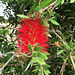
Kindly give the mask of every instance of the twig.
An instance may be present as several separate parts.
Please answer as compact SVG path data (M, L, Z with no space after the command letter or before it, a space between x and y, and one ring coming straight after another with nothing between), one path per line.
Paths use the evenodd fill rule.
M54 10L55 6L51 9L50 13Z
M50 14L47 8L48 15L49 13L49 18L51 18Z
M4 69L10 61L12 59L14 59L12 58L16 55L14 54L4 65L0 70L0 75Z
M15 30L18 30L18 28L7 27L5 26L1 26L0 29L2 29L2 27Z
M67 64L66 63L66 59L65 60L60 71L61 73L62 71L61 75L63 75L63 74L65 70L66 69L64 69ZM69 53L68 56L65 58L68 58L69 57Z
M0 35L1 36L7 38L7 37L1 34Z
M54 31L56 30L52 30L54 33L63 43L65 46L65 43L61 37Z
M56 1L51 4L40 11L39 12L41 13L50 7L55 4L57 0L54 0Z
M43 67L41 63L41 69L42 75L44 75L43 71Z
M22 65L18 63L16 64L10 64L6 65L9 66L20 65L20 66Z
M66 64L66 60L65 60L62 66L62 68L60 72L62 71L61 75L63 75L63 74L65 70L64 69Z
M3 54L1 53L0 57L6 56L7 54L11 54L12 53L13 54L15 52L10 52Z
M50 58L57 54L57 52L52 55L46 60L45 61L49 60Z
M62 32L60 30L56 30L57 33L61 35L62 35ZM53 30L49 30L51 31L47 31L49 32L53 32Z
M72 57L71 52L70 53L70 57L74 70L75 72L75 66L74 61Z

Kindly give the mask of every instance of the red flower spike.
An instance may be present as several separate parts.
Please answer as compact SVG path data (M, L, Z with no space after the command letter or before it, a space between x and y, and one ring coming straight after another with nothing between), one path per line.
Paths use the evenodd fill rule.
M36 20L26 19L24 18L21 22L21 27L19 27L18 32L19 43L18 47L20 52L25 53L30 53L29 48L28 50L28 45L31 44L32 46L32 47L36 45L36 46L40 45L39 46L43 47L41 51L47 51L47 47L49 46L48 43L49 40L48 39L47 33L48 35L47 31L48 27L47 27L43 25L42 26L41 19L34 19Z

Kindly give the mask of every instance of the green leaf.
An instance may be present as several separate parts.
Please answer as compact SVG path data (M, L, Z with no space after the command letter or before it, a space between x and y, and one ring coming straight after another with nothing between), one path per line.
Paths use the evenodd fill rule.
M0 40L4 40L5 38L4 37L0 37Z
M58 22L52 19L49 19L49 21L50 21L55 25L60 25Z
M21 15L22 14L17 14L18 17L23 18L29 18L29 16Z
M35 57L37 57L38 52L34 52L33 55Z
M56 12L52 12L51 11L50 16L54 16L52 15L56 14Z
M19 22L21 22L21 20L19 19L16 20Z
M71 49L75 50L75 46Z
M32 62L35 63L33 62L37 62L37 58L33 57L35 58L32 58Z
M18 51L18 49L14 47L14 51L13 49L14 52Z
M41 2L42 8L48 7L47 6L52 3L50 2L53 0L44 0Z
M51 55L47 52L42 52L46 55Z
M71 48L73 47L73 43L74 42L70 41L69 44Z
M75 60L75 56L72 56L74 60Z
M59 5L62 1L63 0L57 0L56 5L55 3L55 7Z
M65 48L68 50L70 50L70 46L66 43L68 42L65 43Z
M33 52L32 47L32 45L30 43L28 46L30 52L32 53Z
M43 54L45 53L38 52L37 58L38 57L44 60L48 59L47 55Z
M61 55L59 54L63 53L63 50L61 50L57 52L57 55Z
M25 70L24 71L24 72L27 71L31 64L31 61L30 61Z
M71 3L75 2L75 0L71 0L70 3Z
M75 56L75 51L73 51L72 54L72 56Z
M46 64L44 60L38 57L36 57L32 58L32 60L33 64L34 62L38 62L40 64Z
M38 63L43 65L46 64L44 60L40 58L37 58L37 61Z
M34 48L34 51L41 51L42 49L42 47L40 46L38 46Z
M52 38L52 37L49 33L47 36L51 38Z
M44 69L44 71L45 75L49 75L51 72L47 69L48 70Z
M52 67L48 64L47 64L43 66L50 68L48 67Z
M74 17L70 17L67 19L71 20L75 20L75 18Z

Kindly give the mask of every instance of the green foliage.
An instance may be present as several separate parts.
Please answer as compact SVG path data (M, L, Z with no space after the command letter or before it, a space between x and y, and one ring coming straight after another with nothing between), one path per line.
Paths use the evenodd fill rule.
M50 19L48 20L50 21L55 25L59 25L59 23L54 20Z
M34 51L41 51L42 49L42 47L38 46L34 48Z
M29 17L24 15L18 14L17 15L18 17L23 18L29 18Z
M28 47L31 53L33 52L32 47L31 43L30 45L29 43Z
M61 55L59 54L63 53L63 50L61 50L57 52L57 55Z

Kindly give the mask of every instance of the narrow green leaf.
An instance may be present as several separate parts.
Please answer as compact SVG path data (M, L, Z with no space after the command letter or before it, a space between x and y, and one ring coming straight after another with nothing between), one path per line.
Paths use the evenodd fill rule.
M40 46L38 46L34 48L34 51L41 51L42 49L42 47Z
M75 50L75 46L71 49Z
M52 37L49 33L47 36L51 38L52 38Z
M23 18L29 18L29 16L21 15L22 14L17 14L18 17Z
M19 22L21 22L21 20L19 19L16 20Z
M42 52L46 55L50 55L50 53L46 52Z
M56 14L56 12L52 12L51 11L50 16L54 16L52 15Z
M70 50L70 46L66 43L68 42L65 43L65 48L68 50Z
M0 40L4 40L5 38L4 37L0 37Z
M15 52L19 50L15 48L13 51Z
M74 43L71 41L70 40L69 44L72 49Z
M34 52L33 55L35 57L37 57L38 52Z
M51 1L53 0L45 0L41 2L42 8L43 8L47 7L50 3L51 5Z
M48 70L44 69L44 71L45 75L49 75L51 72L47 69Z
M71 3L75 2L75 0L70 0L70 4Z
M61 50L57 52L57 55L61 55L59 54L63 53L63 50Z
M52 19L49 19L49 21L50 21L55 25L60 25L58 22Z
M24 71L24 72L27 71L31 64L31 61L30 61L25 70Z
M37 58L32 58L32 62L35 63L33 62L37 62Z
M28 46L30 52L32 53L33 49L32 51L32 45L30 43Z
M46 64L44 60L40 58L37 58L37 61L38 63L43 65Z
M55 3L55 7L59 5L62 1L63 0L57 0L56 5Z
M44 60L48 59L47 55L43 54L45 53L38 52L37 58L38 57Z
M72 56L74 60L75 60L75 56Z

